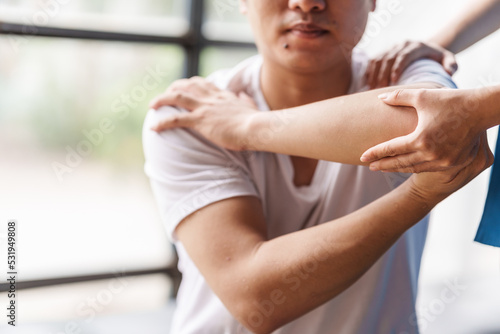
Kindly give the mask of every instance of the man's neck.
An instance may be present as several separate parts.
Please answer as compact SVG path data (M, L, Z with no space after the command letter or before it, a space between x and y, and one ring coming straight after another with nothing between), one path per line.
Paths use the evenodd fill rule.
M344 95L348 93L352 78L352 72L350 64L346 61L342 60L338 64L327 71L323 71L320 73L296 73L292 72L288 69L264 61L261 74L261 87L265 98L271 110L289 108Z

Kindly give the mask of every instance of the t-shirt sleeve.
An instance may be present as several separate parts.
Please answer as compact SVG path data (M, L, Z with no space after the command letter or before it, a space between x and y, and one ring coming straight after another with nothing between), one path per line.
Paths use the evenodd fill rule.
M448 88L457 88L451 77L444 69L440 64L435 61L428 59L422 59L414 62L404 71L397 85L406 85L419 83L430 82L438 84Z
M153 192L169 237L171 241L176 242L175 228L184 218L207 205L228 198L247 195L258 197L258 193L250 176L249 171L243 160L238 158L234 153L224 149L208 141L195 132L189 129L173 129L159 133L149 130L160 119L171 113L186 112L170 107L163 107L156 111L149 111L144 123L143 136L143 142L145 158L145 172L150 179Z

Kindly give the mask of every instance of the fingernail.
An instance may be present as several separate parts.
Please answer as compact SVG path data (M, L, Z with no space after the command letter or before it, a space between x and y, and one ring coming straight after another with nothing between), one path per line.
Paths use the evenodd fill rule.
M369 161L368 157L364 156L361 156L360 161L363 162L368 162Z
M371 166L369 167L371 171L378 171L379 169L378 168L374 166Z
M379 95L378 94L378 98L382 100L384 100L388 98L389 94L387 93L383 93Z

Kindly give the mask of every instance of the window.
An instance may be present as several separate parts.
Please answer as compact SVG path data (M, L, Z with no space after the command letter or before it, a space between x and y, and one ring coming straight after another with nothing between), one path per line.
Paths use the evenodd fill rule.
M18 288L31 288L23 291L23 321L68 320L83 317L82 329L86 329L84 312L78 312L85 295L103 299L98 314L145 310L162 304L171 296L179 277L175 270L175 254L165 235L143 168L144 163L141 138L142 124L150 99L162 91L175 79L200 73L208 73L221 65L227 66L256 52L251 40L235 41L223 36L208 38L205 34L204 3L207 14L217 10L214 5L197 0L100 1L66 0L36 1L0 1L0 150L3 154L0 166L0 220L17 219L19 228L18 256L19 262ZM127 286L123 293L109 295L106 287L117 280L126 280ZM149 295L142 304L134 302L140 294ZM0 302L6 300L6 292L0 292Z

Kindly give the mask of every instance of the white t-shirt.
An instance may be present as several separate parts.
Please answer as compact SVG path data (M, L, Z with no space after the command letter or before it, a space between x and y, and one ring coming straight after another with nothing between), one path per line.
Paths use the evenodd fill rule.
M362 207L389 192L404 181L407 175L372 172L366 167L319 161L310 186L296 187L293 182L293 167L289 156L264 152L236 152L227 150L208 141L193 131L184 129L169 130L158 134L149 130L150 126L167 114L185 111L164 107L157 111L150 111L146 117L143 138L146 161L145 170L149 177L168 234L177 248L179 256L179 269L183 273L171 334L203 334L250 333L238 323L212 291L175 235L174 229L186 216L211 203L236 196L248 195L260 198L267 224L268 238L273 238L342 217ZM342 334L393 333L419 333L414 320L418 273L427 231L428 217L405 233L356 283L332 300L274 332L279 334L330 333ZM221 88L238 92L243 90L252 97L263 112L270 111L260 88L261 56L255 56L241 63L233 69L215 72L209 79ZM421 60L409 66L399 83L433 82L449 87L456 87L441 66L431 60ZM368 58L356 50L353 56L353 78L350 93L367 90L363 77ZM293 272L284 277L285 288L295 289L299 284L309 284ZM260 321L258 315L254 315L254 322Z

